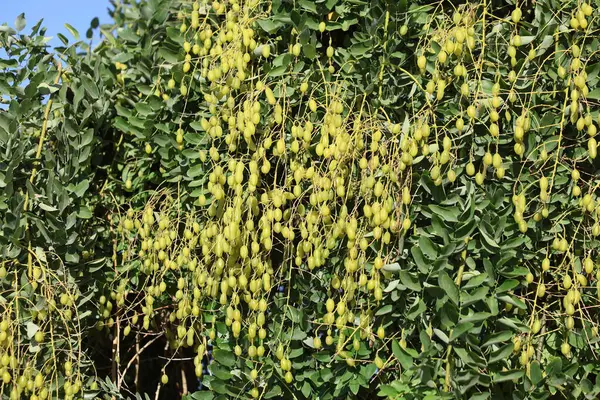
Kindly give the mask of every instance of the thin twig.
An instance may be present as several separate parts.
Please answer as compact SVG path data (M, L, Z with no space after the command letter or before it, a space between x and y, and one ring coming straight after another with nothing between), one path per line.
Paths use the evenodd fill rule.
M136 388L136 392L139 392L139 378L140 360L139 356L140 352L140 336L139 331L137 331L135 336L136 342L136 351L135 358L136 362L135 367L135 374L134 383ZM126 371L125 369L124 374Z
M546 313L543 313L541 322L541 326L540 337L537 348L537 354L536 359L537 357L538 362L541 362L541 358L544 344L546 328Z
M135 361L140 359L138 358L144 350L157 340L162 337L163 334L156 336L146 343L143 347L139 348L139 339L136 345L136 353L129 361L122 373L119 381L117 387L120 388L127 371ZM136 388L138 383L137 384L138 375L137 377L138 372L136 372ZM139 361L136 366L136 370L139 370ZM139 332L138 334L135 336L139 336Z
M162 382L163 381L159 380L156 391L155 396L155 400L158 400L159 398L161 388L162 384ZM164 352L165 350L165 353L169 346L168 341L167 342L165 345Z

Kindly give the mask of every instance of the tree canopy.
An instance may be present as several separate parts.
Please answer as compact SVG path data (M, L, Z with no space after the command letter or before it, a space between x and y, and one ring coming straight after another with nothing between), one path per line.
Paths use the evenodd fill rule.
M69 25L74 40L59 34L62 45L51 49L41 22L30 28L23 14L12 25L0 25L0 319L0 398L5 399L252 399L582 399L599 397L600 229L599 170L596 135L600 119L599 2L564 0L459 2L419 0L112 0L109 25L94 19L84 37ZM93 31L100 31L101 42L90 46Z

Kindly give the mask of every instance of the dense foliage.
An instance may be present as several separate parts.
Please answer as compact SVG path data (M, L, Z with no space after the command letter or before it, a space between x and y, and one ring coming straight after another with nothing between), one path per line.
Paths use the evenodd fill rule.
M60 34L61 46L50 49L41 22L28 31L23 14L12 26L0 25L0 190L0 398L5 399L153 398L412 399L499 399L596 398L600 395L598 330L600 310L600 210L596 132L599 124L600 66L599 4L568 0L449 2L390 0L112 0L110 24L91 23L88 38L98 29L103 41L93 48L68 24L75 43Z

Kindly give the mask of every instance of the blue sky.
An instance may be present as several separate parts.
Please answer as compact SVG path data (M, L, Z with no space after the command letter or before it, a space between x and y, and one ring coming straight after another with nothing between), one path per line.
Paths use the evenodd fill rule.
M16 17L24 11L27 25L24 31L27 34L37 21L42 18L44 19L43 25L47 28L46 36L54 36L49 45L55 46L61 44L60 40L56 37L56 33L62 33L72 41L72 37L63 24L68 23L78 30L81 38L85 40L85 34L90 25L90 21L95 17L99 17L101 24L109 22L109 17L107 11L110 5L108 0L0 0L1 4L0 9L0 24L6 23L13 28Z

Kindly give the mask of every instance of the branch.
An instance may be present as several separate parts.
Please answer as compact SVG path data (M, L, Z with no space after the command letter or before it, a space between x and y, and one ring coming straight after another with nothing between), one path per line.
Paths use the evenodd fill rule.
M127 371L130 368L134 361L136 361L144 350L157 340L162 337L162 333L155 337L148 342L140 349L139 346L139 340L136 346L136 352L134 356L130 359L122 373L119 379L117 386L120 389L121 386ZM136 366L136 388L137 386L137 379L139 368L139 362ZM139 333L138 336L139 338Z

